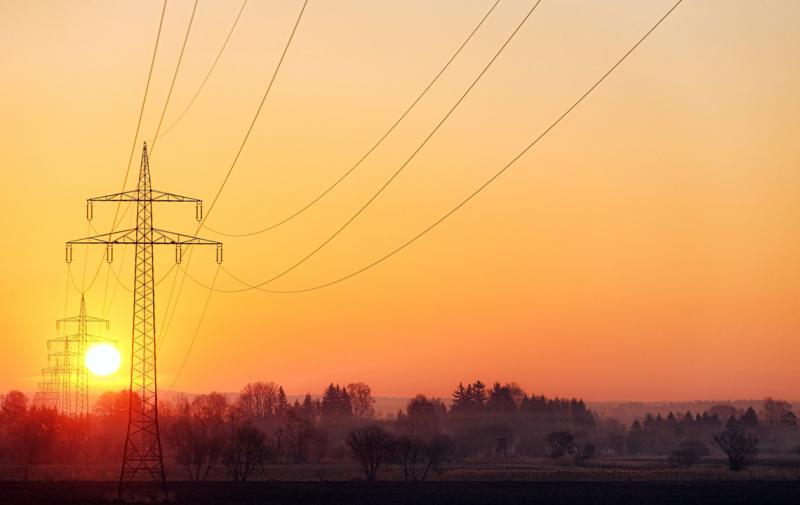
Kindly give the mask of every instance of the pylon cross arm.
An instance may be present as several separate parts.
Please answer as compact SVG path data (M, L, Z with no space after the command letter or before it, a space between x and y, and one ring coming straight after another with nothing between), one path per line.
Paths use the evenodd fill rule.
M70 343L74 342L78 342L82 340L93 342L116 342L116 339L111 338L93 334L91 333L87 333L83 335L81 334L71 334L59 337L48 339L47 342L51 344L67 341Z
M80 244L86 245L99 244L136 244L136 228L130 228L132 229L121 230L78 239L66 242L68 246Z
M91 316L73 316L66 318L56 320L57 326L60 326L60 324L69 323L100 323L105 324L107 328L110 322L106 319L99 318Z
M152 239L145 241L137 240L135 227L132 229L123 230L72 240L67 242L67 246L76 245L119 244L128 245L142 244L157 245L221 245L221 242L211 240L199 237L153 228Z
M96 202L137 202L141 201L158 202L182 202L201 203L202 200L195 198L166 192L153 189L149 198L144 199L140 197L138 190L131 190L119 193L111 194L87 199L87 203Z

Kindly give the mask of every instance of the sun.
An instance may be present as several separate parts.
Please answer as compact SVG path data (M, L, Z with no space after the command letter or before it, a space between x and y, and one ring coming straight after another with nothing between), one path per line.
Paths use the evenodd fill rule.
M94 374L100 376L106 376L111 374L116 371L119 367L121 359L119 353L115 347L109 344L100 344L91 347L86 353L85 358L86 367Z

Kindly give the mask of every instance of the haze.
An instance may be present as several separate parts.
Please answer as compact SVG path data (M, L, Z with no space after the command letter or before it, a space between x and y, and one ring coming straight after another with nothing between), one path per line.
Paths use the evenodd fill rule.
M800 3L789 0L765 2L689 1L549 136L487 190L424 239L379 266L335 286L305 294L215 293L176 388L188 392L235 391L251 380L275 380L291 395L320 390L329 382L366 381L377 396L449 395L453 384L481 379L520 383L529 392L597 400L643 400L796 397L800 343L800 198L800 99ZM0 188L4 295L0 308L0 385L33 392L46 359L45 340L56 335L53 320L77 311L79 293L67 284L63 242L88 234L83 205L87 197L116 192L122 182L157 25L160 2L40 2L0 1L0 141L4 180ZM322 2L312 0L251 138L208 224L234 234L260 228L295 212L348 169L416 97L486 11L486 1ZM663 12L670 2L545 2L461 106L407 169L354 224L309 262L270 286L281 289L301 288L335 279L384 255L444 213L508 161L591 85ZM294 2L252 2L209 82L181 123L159 141L151 159L154 187L211 200L229 166L282 49L298 8ZM439 120L530 7L527 2L503 2L448 71L394 134L344 183L304 215L277 230L251 238L225 238L225 267L251 282L266 280L315 248L372 195ZM236 14L239 3L201 2L166 119L171 124L197 89ZM153 139L192 2L170 2L139 142ZM207 293L187 279L159 359L160 385L170 385L187 354ZM90 314L105 310L124 355L120 372L95 384L118 389L127 383L132 296L123 289L105 291L107 268L86 294ZM156 210L165 228L195 232L194 210ZM76 248L72 274L81 285L86 254L88 285L104 251ZM213 252L199 251L190 272L209 283L216 269ZM162 331L172 274L157 289L158 331ZM123 281L132 286L132 252L115 256ZM115 211L112 206L96 206L94 226L106 230ZM171 268L173 250L158 250L157 279ZM217 287L242 287L221 273Z

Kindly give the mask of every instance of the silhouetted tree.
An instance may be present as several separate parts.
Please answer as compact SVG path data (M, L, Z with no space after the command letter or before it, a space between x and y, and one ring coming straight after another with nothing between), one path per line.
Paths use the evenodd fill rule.
M744 428L749 429L754 429L758 426L759 422L758 417L755 411L752 407L748 407L748 408L745 412L740 419L741 424Z
M514 412L517 406L512 395L512 388L508 385L502 386L497 381L489 392L487 404L487 409L492 412L499 413L507 413Z
M471 395L473 403L477 409L481 409L485 405L487 398L486 385L479 380L474 382L471 386Z
M450 437L441 433L434 435L429 439L423 443L421 452L424 459L424 469L419 480L425 481L431 471L435 473L440 473L442 465L451 451L453 443Z
M735 471L739 471L750 465L753 461L757 452L758 439L755 435L746 433L742 429L728 429L712 437L714 442L728 457L730 470Z
M13 423L22 418L27 410L28 398L21 391L12 390L3 397L2 406L0 409L0 414L2 414L2 418L0 418L4 423Z
M354 416L359 419L372 419L376 413L374 408L375 400L372 395L370 387L361 381L356 383L351 383L346 386L346 390L352 406L352 411Z
M312 424L316 424L320 415L320 401L312 399L311 395L307 393L301 405L296 403L294 410L299 416L304 418Z
M736 408L729 404L717 404L710 407L707 411L709 415L715 416L721 420L726 420L733 416L736 417L738 412Z
M550 432L545 438L545 441L550 457L555 458L562 456L571 448L574 440L574 435L567 431Z
M390 433L380 425L372 424L352 431L347 436L346 443L355 459L359 462L367 480L372 481L377 480L377 473L380 466L389 462L395 453L396 442Z
M239 407L246 418L258 418L262 419L267 418L276 413L279 402L279 386L272 382L253 382L244 386L239 395Z
M404 419L401 422L402 427L407 433L422 436L429 436L438 432L440 428L440 421L446 413L447 410L442 401L434 398L429 399L424 395L420 394L408 402Z
M351 400L346 388L341 387L332 383L324 390L320 406L320 413L321 419L325 422L333 422L346 420L352 417L353 413L353 409Z
M309 459L312 449L321 437L315 428L311 420L303 414L302 408L299 413L293 408L289 413L287 421L285 426L276 432L277 451L281 462L284 457L288 457L292 462L297 463L305 462Z
M471 407L472 397L471 390L470 393L461 381L451 396L452 397L451 410L453 412L468 412Z
M767 396L762 403L761 418L764 422L773 427L788 426L797 426L797 419L791 408L791 404L783 400L777 400Z
M276 409L276 413L279 418L285 419L288 413L289 406L286 395L281 385L278 390L278 396Z
M268 449L265 436L260 430L248 424L233 427L230 439L223 453L223 462L231 479L238 482L245 482L262 466L268 454Z
M177 462L185 466L190 479L196 481L207 480L209 473L216 464L225 447L227 435L227 428L225 418L228 407L225 397L218 393L211 393L207 395L199 395L181 408L180 412L166 430L166 441L173 448Z

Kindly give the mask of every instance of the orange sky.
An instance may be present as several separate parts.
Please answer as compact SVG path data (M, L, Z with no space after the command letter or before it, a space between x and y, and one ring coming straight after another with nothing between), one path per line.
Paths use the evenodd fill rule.
M594 399L685 399L777 396L798 399L800 342L800 148L800 3L790 0L764 3L692 0L684 5L578 109L493 185L434 232L382 265L337 286L302 295L216 294L176 390L232 390L254 379L280 381L290 394L320 391L326 382L366 381L378 395L447 394L459 380L516 381L529 391ZM0 389L34 389L46 360L45 339L56 336L54 320L64 315L66 268L63 262L63 241L86 235L84 199L120 190L160 13L160 2L69 2L0 1L0 137L4 182L0 188L4 295L0 308ZM268 225L301 207L350 167L421 91L487 10L490 1L311 2L250 140L208 224L232 233ZM405 171L357 221L309 262L270 286L288 290L332 280L381 256L429 224L493 174L575 100L660 17L672 1L545 1L466 100ZM182 122L159 142L151 161L154 187L211 200L228 168L302 3L251 0L213 76ZM491 57L532 3L503 0L459 58L401 126L350 178L307 213L277 230L253 238L225 239L225 267L254 282L273 276L313 249L361 206L417 146ZM165 122L171 123L194 94L239 8L238 2L201 1ZM171 0L168 7L140 140L152 140L193 3ZM205 291L187 280L159 361L161 386L170 385L183 359L205 299ZM107 314L124 351L129 346L132 296L120 287ZM193 233L193 208L156 208L158 226ZM111 299L105 264L87 295L89 311L98 315ZM210 249L192 259L191 271L208 283L216 267ZM173 276L168 276L156 292L159 332ZM114 207L96 205L94 226L107 230ZM157 278L171 266L172 249L158 252ZM81 285L84 251L76 247L72 273ZM99 248L88 252L87 285L102 256ZM132 285L132 250L125 255L122 279ZM68 312L77 312L79 293L69 289ZM219 287L234 288L238 284L221 273ZM124 381L122 372L99 385L114 386Z

